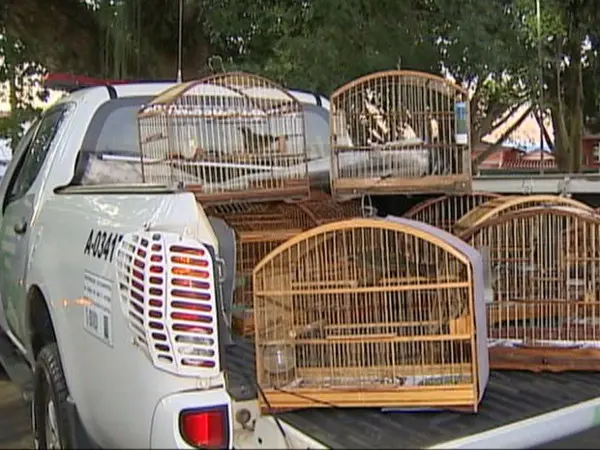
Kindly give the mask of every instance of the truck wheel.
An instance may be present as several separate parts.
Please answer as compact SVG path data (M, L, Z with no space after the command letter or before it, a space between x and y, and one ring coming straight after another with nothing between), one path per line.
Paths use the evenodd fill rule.
M33 405L34 437L37 449L63 449L74 448L71 438L67 399L69 395L56 343L52 343L45 346L40 352L36 361Z

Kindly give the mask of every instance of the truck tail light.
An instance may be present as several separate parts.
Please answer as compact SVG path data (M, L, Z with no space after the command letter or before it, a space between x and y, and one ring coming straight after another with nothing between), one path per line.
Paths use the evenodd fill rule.
M204 408L200 409L191 409L185 410L180 413L180 433L184 440L190 445L194 447L206 449L219 449L228 448L229 440L228 411L228 407L224 405L208 409Z

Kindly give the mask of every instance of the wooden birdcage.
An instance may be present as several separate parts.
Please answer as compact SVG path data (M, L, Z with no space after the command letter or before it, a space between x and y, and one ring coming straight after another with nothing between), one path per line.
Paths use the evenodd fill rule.
M454 226L454 234L459 235L466 232L467 230L495 217L512 212L536 206L567 206L575 208L580 208L586 211L592 211L592 208L584 203L568 197L556 195L516 195L512 196L500 196L492 199L474 208L457 220Z
M592 211L570 206L540 206L510 212L483 222L459 236L474 248L487 247L492 267L491 271L494 299L488 306L488 335L490 339L491 367L496 369L541 370L600 370L600 217Z
M488 380L487 347L482 259L479 253L448 233L426 224L401 218L362 218L329 223L309 230L287 241L264 258L253 271L257 379L265 398L260 400L276 409L315 407L434 407L476 410Z
M254 75L236 72L220 74L178 85L165 91L140 110L138 118L144 182L172 185L180 185L196 194L198 200L205 202L218 202L264 200L286 198L306 198L310 190L305 141L303 106L282 87L264 78Z
M356 199L344 202L336 202L327 194L313 189L309 198L302 201L293 202L275 201L270 202L240 203L211 206L205 209L207 215L221 218L235 230L237 239L236 282L233 303L240 315L249 314L247 310L252 308L252 271L258 262L279 245L300 233L321 224L362 215L360 201Z
M331 96L330 125L330 137L332 153L331 183L332 193L335 197L356 194L427 193L470 192L472 183L470 142L469 138L470 126L469 104L467 91L444 78L420 72L394 70L371 74L352 81L336 90Z
M455 195L446 195L426 200L412 207L403 217L424 222L445 230L451 232L456 221L474 208L492 199L500 197L499 194L484 192L474 192L470 193Z
M295 202L292 203L306 213L313 221L315 226L348 218L361 217L371 213L368 211L364 211L360 200L356 198L343 201L336 201L328 194L322 191L316 189L311 191L311 195L308 199Z

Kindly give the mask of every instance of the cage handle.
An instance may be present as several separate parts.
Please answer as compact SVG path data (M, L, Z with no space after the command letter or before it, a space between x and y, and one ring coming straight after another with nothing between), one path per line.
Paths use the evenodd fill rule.
M362 216L365 217L373 217L377 215L377 209L373 206L372 201L370 194L363 194L361 197L361 205L360 207Z

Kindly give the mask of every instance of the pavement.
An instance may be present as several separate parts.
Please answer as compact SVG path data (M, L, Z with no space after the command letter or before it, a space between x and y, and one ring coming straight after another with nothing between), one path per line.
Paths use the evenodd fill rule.
M33 443L31 435L30 420L29 411L17 388L8 379L0 365L0 449L33 449Z

